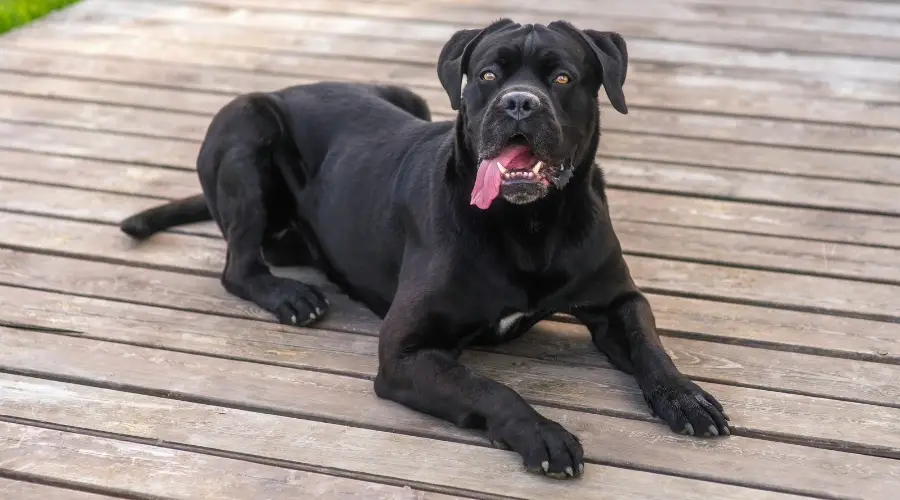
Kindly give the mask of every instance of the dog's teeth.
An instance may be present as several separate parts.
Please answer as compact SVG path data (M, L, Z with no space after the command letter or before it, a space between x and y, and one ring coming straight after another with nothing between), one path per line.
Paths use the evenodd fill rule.
M498 170L499 168L500 172L504 174L508 172L508 171L501 163L497 162Z
M542 161L538 161L534 167L533 167L532 171L534 174L538 174L544 165Z

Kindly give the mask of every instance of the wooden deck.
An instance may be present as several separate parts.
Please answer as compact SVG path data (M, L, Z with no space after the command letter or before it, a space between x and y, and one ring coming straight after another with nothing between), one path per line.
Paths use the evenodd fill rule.
M896 499L900 493L900 3L877 0L89 0L0 39L0 498L12 500L139 498L168 499L613 499ZM613 369L589 344L583 327L548 321L512 345L465 354L466 363L507 383L583 439L589 464L583 479L561 482L526 474L515 454L491 448L482 437L376 398L372 391L378 323L372 314L334 291L332 315L312 329L277 326L267 314L226 294L218 282L224 245L212 224L188 226L134 246L115 225L136 210L199 191L192 165L211 114L237 93L323 79L395 82L413 87L427 99L438 119L451 116L433 67L440 47L454 30L504 15L531 21L566 17L582 27L619 30L629 42L628 116L607 112L600 159L608 174L615 224L636 278L649 295L675 363L725 404L737 431L728 439L700 440L677 435L649 415L631 378ZM336 290L313 272L292 269L327 287Z

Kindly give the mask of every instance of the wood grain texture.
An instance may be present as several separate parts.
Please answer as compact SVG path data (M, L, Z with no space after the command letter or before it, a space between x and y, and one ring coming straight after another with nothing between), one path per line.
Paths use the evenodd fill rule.
M204 0L204 3L235 8L262 7L285 11L318 11L338 13L345 11L377 17L416 20L446 12L445 23L463 23L471 20L474 14L497 15L514 7L525 15L573 16L577 19L589 20L611 18L634 18L647 21L666 20L737 28L755 26L776 30L790 30L802 32L821 31L832 35L840 33L863 35L879 34L896 37L891 19L879 19L886 10L888 18L896 18L896 8L875 6L877 2L865 2L861 8L865 11L858 11L851 6L857 1L842 2L841 16L833 16L835 5L822 11L807 4L805 9L793 7L794 2L782 4L780 9L772 9L773 0L768 0L765 8L745 0L736 5L723 0L678 1L670 2L606 0L599 2L580 0L551 5L542 3L538 0L489 2L481 0L456 2L452 0L429 0L421 3L410 0L393 0L389 2L394 9L378 9L379 3L361 1L340 3L338 9L326 0L310 0L301 6L284 6L275 0ZM854 13L860 18L856 19L848 13ZM471 14L466 19L462 13ZM866 15L862 12L879 13Z
M799 353L781 352L670 337L664 344L684 374L701 379L744 386L760 387L783 391L900 407L900 366L843 359L835 359ZM199 311L212 310L233 316L271 319L249 303L228 296L213 278L194 285L189 282L200 278L102 264L78 265L79 271L66 273L64 269L73 267L71 260L22 254L9 260L28 263L3 267L0 280L7 283L113 299ZM590 345L588 332L582 326L547 323L536 331L531 341L498 347L497 351L566 364L575 362L585 366L608 368L610 364ZM372 336L377 334L380 323L372 314L341 296L335 303L335 308L347 307L347 325L340 330L359 332ZM64 283L53 276L65 276L70 282ZM335 323L325 322L318 326L326 328ZM374 354L375 340L370 340L372 351L368 354ZM29 320L22 319L21 323L31 324Z
M298 57L279 64L280 58L241 62L239 55L207 48L185 49L183 45L160 46L157 40L144 40L139 43L112 45L109 50L88 56L40 54L10 50L11 55L0 54L0 61L14 59L18 71L37 71L131 83L132 87L117 87L99 92L110 85L100 82L61 81L53 77L33 75L0 74L0 85L7 89L38 95L51 95L136 105L142 104L212 114L231 95L252 90L273 89L321 78L390 82L440 91L432 70L407 67L392 68L389 63L332 60ZM891 183L897 183L897 164L892 159L826 152L765 147L748 144L731 144L727 147L701 140L617 133L605 134L601 156L672 161L723 168L744 169ZM706 79L713 76L680 75L668 67L668 73L648 75L657 81L667 75L676 79L668 87L696 86L701 97L676 99L669 95L664 102L685 103L710 102L708 111L719 112L728 107L721 99L737 96L742 100L734 109L746 109L765 100L770 95L783 95L787 90L763 86L750 93L746 88L748 76L724 80L721 84L729 93L711 95ZM879 99L860 111L862 118L875 125L880 111L896 119L896 110L885 102L892 94L885 92L872 98ZM841 106L843 101L831 99L820 104L806 103L798 104L799 109L810 111L820 120L829 110L840 116L850 116L854 112ZM186 98L178 98L169 91L159 93L147 84L229 94L225 96L205 96L199 92L186 92ZM280 73L297 74L294 78L257 71L247 71L246 67L273 66ZM171 59L183 51L190 65L175 66ZM128 60L101 59L120 50ZM644 92L639 81L630 94L640 99ZM80 42L72 39L65 47L77 48ZM795 90L804 95L814 92L805 88ZM862 94L864 89L852 88L852 95ZM436 103L444 107L443 100L436 96ZM160 60L147 60L155 54ZM780 110L786 107L779 103L776 108Z
M609 196L614 221L629 220L713 229L733 230L777 236L798 237L839 242L900 247L900 218L895 217L767 205L610 189ZM53 127L44 125L15 124L0 122L0 148L23 149L37 154L72 156L91 160L112 161L180 168L193 171L198 145L147 137L123 136L114 134Z
M899 407L900 398L896 383L900 380L900 366L843 359L833 359L805 354L773 351L680 338L667 338L663 343L682 371L691 377L723 383L763 388ZM84 266L82 279L73 279L72 285L52 283L46 278L27 279L29 275L59 276L67 261L51 257L32 261L35 271L22 267L5 267L0 277L7 284L15 281L5 277L12 275L23 285L96 297L191 310L214 310L226 315L252 319L261 318L271 321L269 315L247 303L228 296L213 279L204 280L159 272L99 265ZM493 351L565 364L576 364L589 367L610 368L607 360L590 345L588 333L583 327L569 324L545 322L530 335L518 342L498 347ZM342 331L377 335L380 321L369 312L346 298L338 296L335 301L335 311L316 328L336 328ZM34 324L44 314L50 314L54 306L29 305L23 312L9 311L7 320L22 324ZM371 349L366 355L375 355L375 339L366 341ZM15 289L5 289L6 294L15 302ZM30 310L36 307L46 312L36 313ZM54 327L59 326L40 322L41 326ZM663 316L660 324L665 327L667 318ZM130 341L144 342L138 337Z
M573 485L524 473L519 458L510 452L380 431L213 406L161 400L167 410L120 402L114 418L105 417L92 421L87 427L103 426L113 432L122 432L123 427L110 428L109 424L137 427L141 423L152 426L154 435L148 437L237 453L254 455L359 473L391 477L402 481L529 499L540 499L570 491ZM634 498L667 498L674 492L682 498L703 498L710 493L739 498L758 498L766 493L713 483L598 465L589 464L583 477L577 484L581 498L591 499ZM203 385L200 380L172 377L167 382L171 390L180 390L186 384ZM253 391L272 394L269 386L256 386ZM660 489L648 487L653 483L666 485ZM105 346L94 345L97 352L105 350Z
M867 129L844 125L803 123L695 113L660 111L646 108L633 110L626 117L610 112L603 116L604 134L633 133L692 138L700 141L711 149L727 149L727 145L706 140L728 141L751 145L755 144L826 149L832 151L857 152L890 155L900 152L892 144L900 135L899 130ZM212 114L228 101L228 96L210 96L199 103L210 102L204 114L179 112L179 102L166 99L165 94L154 100L152 90L143 107L153 103L172 112L107 104L48 100L40 96L12 95L5 97L0 110L0 118L4 119L71 127L77 127L184 140L202 141ZM416 88L417 93L427 100L437 118L445 119L451 116L444 91ZM123 87L99 100L120 103L115 94L128 94L129 88ZM73 94L89 97L83 83L75 82ZM660 160L688 163L685 158L670 155ZM131 89L132 97L124 99L125 103L137 101L139 88ZM102 85L91 94L101 94ZM193 103L187 109L199 108L199 104Z
M771 309L653 294L648 294L659 326L665 334L686 338L772 348L789 351L900 364L900 324ZM171 272L32 254L10 250L0 250L0 281L10 285L35 287L67 293L77 293L236 317L273 321L272 316L249 302L238 300L224 291L216 277L202 277ZM323 287L334 305L333 310L318 324L323 328L373 335L377 334L379 322L376 316L359 304L338 293L322 274L308 270L278 269L276 273ZM10 317L30 318L27 322L39 318L26 312L24 317L10 310ZM75 268L84 272L71 274Z
M495 4L485 2L462 5L449 2L402 2L376 3L377 10L368 2L342 2L335 6L296 4L285 9L282 4L274 10L254 8L254 3L242 1L227 2L230 6L240 8L239 13L222 8L223 3L216 0L193 0L157 3L129 2L125 8L116 3L102 10L102 20L107 23L134 21L145 23L165 21L174 22L207 23L230 26L326 33L345 37L350 36L381 37L420 43L424 40L445 41L460 24L470 27L473 18L484 22L505 15L524 21L548 21L561 16L556 6L550 11L540 12L542 5L533 3ZM851 35L834 33L827 37L816 37L794 30L761 29L757 26L723 25L694 20L655 19L646 12L656 9L644 1L645 12L639 17L628 17L598 11L596 3L581 3L576 15L572 3L563 7L581 27L597 27L620 32L628 39L646 39L683 42L706 45L734 46L759 50L789 49L793 52L899 59L891 38L858 34ZM600 2L600 11L618 6L615 2ZM97 12L92 12L88 20L97 21ZM449 18L435 16L447 12ZM738 10L737 15L745 14L745 10ZM427 10L421 7L432 4Z
M1 311L16 324L66 331L69 335L252 362L241 364L256 372L269 369L259 363L372 379L375 373L377 344L375 337L314 329L298 329L272 324L34 291L2 288L3 297L11 297ZM892 408L704 382L703 386L714 394L726 405L739 434L772 438L779 440L897 458L900 454L900 411ZM575 364L561 365L536 359L541 351L553 352L553 335L545 335L549 345L539 344L529 358L483 352L471 352L466 355L466 363L511 385L533 402L583 411L647 420L650 416L632 378L614 370ZM200 377L209 366L220 366L215 371L234 375L226 360L209 360L200 357L189 363ZM10 367L19 370L38 370L37 361L11 355ZM535 335L530 335L507 347L512 353L522 343L535 342ZM79 376L80 368L70 363L69 376ZM107 374L105 379L111 383L119 375ZM246 374L249 380L261 379L259 374ZM278 405L286 402L274 399L266 403ZM46 370L60 371L48 363ZM304 371L293 376L311 376ZM129 346L116 347L127 352Z
M900 241L900 146L900 52L900 8L867 0L601 0L568 0L551 5L541 0L304 0L140 0L132 2L88 1L0 39L0 284L0 455L0 474L136 497L441 499L445 493L484 498L787 498L790 493L826 499L891 499L900 486L900 317L895 305L900 274L895 263ZM580 25L625 32L630 54L629 117L604 112L605 136L599 158L608 171L613 217L635 276L649 294L667 349L681 368L725 403L738 428L731 440L699 441L672 434L649 415L632 378L615 370L589 343L584 328L559 315L510 345L467 352L463 362L514 387L546 414L580 434L592 463L585 481L564 485L521 474L516 455L485 447L483 437L375 398L371 389L379 321L312 270L282 269L277 273L323 285L335 307L318 328L289 328L273 323L268 314L225 293L218 282L223 243L211 223L188 226L135 246L112 225L136 210L198 191L193 161L211 114L236 93L333 78L410 85L427 99L439 119L451 116L434 74L434 59L450 32L510 13L523 20L570 17ZM105 437L84 436L78 427Z
M0 180L0 210L38 214L53 217L69 218L86 221L98 222L106 225L117 224L126 217L146 208L163 203L168 200L154 197L127 195L106 192L88 191L57 186L7 180ZM183 227L173 228L172 231L221 238L221 232L212 223L190 225ZM72 171L65 177L79 177L80 168ZM128 171L122 171L116 175L123 178L130 177ZM49 170L33 168L47 173Z
M202 65L211 70L234 71L239 80L253 74L241 68L252 67L257 75L272 82L280 82L288 74L333 78L338 74L351 79L355 71L376 80L400 79L402 83L439 89L434 73L423 68L384 60L337 59L311 54L284 53L270 54L226 47L195 45L190 47L165 40L136 39L124 37L115 45L70 39L65 45L41 44L40 37L17 38L6 37L1 42L6 53L0 56L0 61L16 61L23 57L42 62L31 69L35 72L47 72L48 60L68 56L74 59L69 64L54 62L53 66L62 74L82 74L93 67L102 73L102 66L129 59L141 64L158 64L165 74L177 73L182 65ZM742 68L718 68L699 65L676 65L635 60L629 62L629 88L636 84L640 88L671 89L677 92L693 90L705 98L681 103L653 102L657 106L672 106L691 109L691 105L704 106L699 102L714 97L726 101L742 98L734 95L735 91L746 94L744 99L764 108L767 97L785 97L788 109L772 108L778 117L792 109L815 121L824 121L826 116L837 121L842 121L837 113L828 113L825 103L831 102L840 109L842 103L869 104L872 114L891 118L878 112L879 106L900 103L900 97L891 83L869 80L854 80L832 75L826 80L801 73L778 71L760 72ZM825 116L802 111L793 99L823 99L817 109ZM79 70L72 68L83 57L90 57L90 66ZM169 83L189 86L200 82L186 79L169 79ZM133 81L133 76L127 73L109 79L117 81ZM735 113L746 114L743 108L722 104ZM714 96L702 90L719 89ZM219 85L229 86L228 80L220 80ZM629 99L642 99L637 92Z
M802 151L792 161L801 166L821 155L830 159L824 167L817 163L814 170L801 168L768 175L754 172L746 172L724 158L729 146L705 141L684 142L672 137L647 136L642 134L616 134L604 139L599 160L607 173L610 186L659 191L680 194L684 193L762 203L796 204L815 207L844 209L897 215L900 211L894 200L900 193L897 162L879 170L878 179L861 178L892 184L887 186L837 179L815 179L788 177L785 173L799 173L804 175L850 177L858 172L857 162L848 163L820 152ZM31 94L37 97L10 96L6 106L0 107L0 117L59 126L84 128L84 123L90 122L89 128L113 132L118 131L180 139L187 136L201 140L210 116L176 115L178 119L166 119L166 111L132 108L150 106L180 111L203 107L203 113L213 113L229 100L231 96L207 95L197 101L189 92L180 99L172 99L173 90L110 84L0 73L0 81L21 80L12 90ZM776 152L754 145L741 145L763 168L771 170L776 163L764 163ZM677 158L681 162L693 161L694 156L706 166L697 166L687 163L674 164L651 162L656 159L666 162ZM49 96L62 96L88 100L92 103L45 100ZM865 162L884 163L886 159L876 157ZM767 155L761 158L753 149L763 149ZM828 164L841 165L834 171L828 171ZM727 158L734 158L736 151L727 151ZM705 159L698 158L704 151L710 153ZM162 121L170 123L172 127L163 127ZM782 158L790 152L781 150ZM96 104L92 101L113 104Z
M898 285L861 282L822 277L774 272L629 255L626 260L639 286L651 292L695 296L708 299L747 302L828 313L887 320L899 317L894 302ZM218 276L224 265L224 242L218 239L173 233L160 234L144 242L134 242L113 226L11 213L0 212L0 245L34 251L60 253L71 256L147 266ZM66 272L78 274L78 269Z
M486 23L498 17L511 15L522 22L545 22L562 17L572 19L580 26L621 31L634 39L692 43L698 45L720 45L765 50L787 47L799 53L849 54L861 57L874 56L898 57L888 46L889 41L877 37L899 37L891 29L896 27L896 21L844 18L841 24L826 15L800 12L768 12L742 7L730 7L726 4L700 6L670 5L654 2L573 2L550 6L536 1L518 2L465 2L461 4L446 0L419 2L410 1L388 2L343 1L337 4L321 0L289 5L280 4L275 0L196 0L185 6L182 1L168 2L154 11L142 5L129 5L125 8L104 8L103 14L117 14L142 19L149 15L172 12L170 19L182 22L199 18L197 4L212 7L205 10L216 19L229 16L224 7L245 10L263 7L270 16L293 13L339 15L332 23L344 21L366 33L390 34L371 27L378 22L403 22L410 33L405 36L420 40L427 39L428 34L443 35L441 30ZM286 23L277 20L245 21L253 16L244 12L233 21L221 20L219 24L237 23L269 27L288 27ZM809 31L827 31L832 38L815 45ZM762 35L766 30L771 35L767 41ZM349 26L338 33L351 32ZM170 4L179 5L177 12ZM324 24L320 21L314 29Z
M0 147L36 152L101 160L161 166L176 166L180 168L187 168L195 162L198 148L198 144L192 141L178 141L147 137L126 136L81 129L61 128L44 125L21 123L0 122Z
M673 434L650 423L541 407L538 411L562 421L580 435L589 460L700 477L735 484L745 484L820 495L826 492L846 498L861 498L869 494L883 495L900 477L900 465L895 461L738 437L721 440L698 440ZM382 431L398 431L485 446L484 438L372 396L369 381L325 374L288 372L279 368L237 363L231 379L251 374L244 368L254 368L253 379L265 383L262 387L242 378L227 396L217 385L226 368L214 360L196 359L205 366L202 380L188 365L197 357L93 342L88 358L105 360L105 366L115 366L123 381L142 380L132 387L155 390L168 380L175 394L207 399L207 403L235 405L250 411L271 410L286 416L306 416L346 425L357 425ZM0 385L9 396L9 416L31 415L24 418L149 438L200 445L191 434L232 434L220 418L210 421L210 414L224 414L232 411L113 391L15 376L0 376ZM78 339L51 338L42 344L54 345L58 341L81 352ZM153 375L157 363L167 363L173 373L168 376ZM260 432L275 449L285 446L276 437ZM293 403L277 400L277 393L289 389ZM188 426L175 433L165 427L182 421ZM104 379L89 371L81 374L95 383ZM206 422L207 432L192 429L192 422ZM150 415L164 412L166 424ZM53 347L48 347L43 357L54 358ZM727 462L731 467L714 467L715 462ZM863 492L857 486L864 480L869 483ZM129 359L128 366L119 368L122 359ZM188 385L177 380L192 380ZM807 484L818 484L812 490Z
M39 478L113 490L126 494L178 499L211 498L226 500L241 500L263 498L270 500L305 498L345 500L364 498L376 500L451 500L464 498L413 489L302 471L142 444L5 422L0 423L0 469ZM124 434L133 435L151 429L155 422L151 419L143 421L125 420L120 428ZM147 410L157 408L162 411L167 409L164 404L154 404L153 398L132 401L132 405L144 403ZM41 496L43 500L61 499L92 500L108 497L74 496ZM77 392L58 386L59 394L44 393L51 399ZM119 401L129 400L129 394L116 392ZM44 403L31 407L32 416ZM19 497L3 497L12 500L26 500ZM83 399L72 408L86 404Z
M762 203L796 204L815 207L847 209L868 212L895 214L900 213L900 209L894 201L900 192L900 185L883 186L842 180L795 178L783 174L771 175L737 170L725 163L707 159L706 163L713 167L702 167L685 164L653 163L649 161L624 159L629 157L654 159L653 151L664 145L671 146L664 154L674 158L676 151L689 151L692 145L706 151L717 146L713 143L682 143L675 139L626 134L612 137L604 143L603 152L613 158L601 158L600 162L606 171L610 186L683 194L699 194L704 196ZM79 105L76 101L65 105L81 109L77 114L70 113L53 101L46 101L39 98L25 98L24 104L40 103L36 112L27 105L22 109L16 108L6 114L10 117L64 126L77 126L98 113L108 113L95 126L114 131L122 116L122 108L103 106L99 112L94 104ZM135 87L129 90L132 97L122 100L130 106L140 101L147 105L153 103L155 89ZM149 122L132 120L132 132L143 134L154 129ZM123 92L107 92L102 84L90 91L98 95L116 96ZM890 173L897 170L895 161L892 168L882 169L881 175L897 180L897 176ZM177 106L169 97L159 96L158 105ZM172 131L152 132L160 136L176 135L179 130L177 126ZM198 121L190 130L199 131L201 118L189 115L188 119ZM213 111L226 102L227 98L216 96L217 104ZM85 86L81 82L65 80L77 87ZM840 171L837 175L853 175ZM77 97L86 97L82 91ZM158 115L160 111L147 111ZM726 147L717 145L723 152Z
M105 191L120 194L129 194L162 199L171 199L189 196L198 193L199 185L196 173L185 170L120 163L11 150L4 150L0 162L0 179L41 184L52 186L72 187L94 191ZM94 197L93 193L84 195L82 199Z
M839 243L824 243L740 233L734 233L623 220L614 224L619 239L626 253L653 257L690 260L717 264L734 265L839 278L848 278L900 285L900 269L895 266L897 250ZM98 193L41 184L0 180L0 210L51 217L73 218L81 221L115 224L134 213L166 201L155 197L121 195L107 192ZM173 228L172 232L220 238L221 232L212 222ZM127 189L141 173L132 168L123 175ZM185 176L184 195L197 182L194 176ZM46 172L43 168L30 171Z
M743 143L825 149L831 151L896 156L900 154L900 130L863 128L845 125L790 122L747 117L721 116L709 114L662 111L646 108L633 110L626 116L606 112L603 121L604 129L609 131L654 134ZM208 116L174 115L156 110L116 107L105 104L60 102L22 96L7 96L0 107L0 118L68 126L94 127L99 130L117 130L128 133L147 133L148 129L163 137L202 140L209 120ZM441 91L424 89L419 91L436 113L450 113L445 94Z
M115 228L14 214L1 214L0 219L1 235L9 235L6 243L10 245L116 262L204 273L209 279L92 262L77 261L63 258L4 251L3 279L6 283L90 294L118 290L136 300L148 303L160 301L171 306L233 314L233 308L245 303L226 296L216 278L222 267L222 241L176 234L161 234L137 246L119 233ZM765 309L651 294L660 327L706 338L783 345L806 352L843 351L845 356L891 360L900 355L896 343L900 335L897 324ZM318 273L307 273L295 277L334 290ZM256 309L241 306L245 315L252 309L256 317L269 317ZM676 275L669 278L674 284L684 280ZM159 289L158 283L172 283Z
M113 498L109 496L62 488L29 482L13 480L0 477L0 497L12 500L109 500Z

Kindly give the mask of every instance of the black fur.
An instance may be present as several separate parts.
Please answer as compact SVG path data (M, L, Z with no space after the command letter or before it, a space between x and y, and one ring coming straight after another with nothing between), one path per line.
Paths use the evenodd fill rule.
M570 312L590 329L593 341L619 368L634 375L650 407L676 431L700 435L728 435L728 422L718 402L679 372L660 344L649 303L633 283L609 217L602 174L594 162L600 135L599 92L602 87L618 111L627 112L623 88L628 63L625 42L619 34L579 30L564 22L524 26L502 19L482 30L461 30L448 41L438 60L438 74L458 115L454 121L432 122L425 101L404 88L330 82L244 95L225 106L213 119L197 160L205 204L195 197L136 215L123 222L124 231L141 238L175 224L207 218L215 219L227 241L227 262L221 282L231 292L272 312L281 322L301 325L314 322L329 306L317 287L271 275L265 260L320 268L347 293L383 317L375 391L380 396L463 426L484 429L491 440L521 453L526 467L558 478L581 474L584 454L579 441L560 425L541 416L512 389L461 365L456 356L466 345L506 342L555 312ZM548 183L519 191L512 182L485 211L469 205L480 160L491 157L517 136L548 166ZM530 93L534 107L524 119L499 105L501 96L514 89Z

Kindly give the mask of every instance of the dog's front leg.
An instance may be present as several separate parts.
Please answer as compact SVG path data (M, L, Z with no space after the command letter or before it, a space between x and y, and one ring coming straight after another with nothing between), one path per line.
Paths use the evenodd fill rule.
M495 446L511 448L522 456L525 467L534 472L542 471L549 476L559 478L580 475L584 469L582 447L577 438L557 423L542 416L512 389L496 381L471 371L457 360L453 344L464 335L464 328L452 313L445 314L429 308L427 304L441 303L442 310L450 304L440 299L423 299L420 294L401 294L396 297L383 323L379 346L379 367L375 382L375 391L378 396L398 402L412 409L444 419L461 427L484 429Z
M714 436L731 434L728 419L718 401L679 371L661 343L650 305L645 296L635 289L630 288L618 294L604 306L578 308L573 314L589 328L595 345L606 354L617 367L634 376L652 412L666 421L673 431L698 436Z

